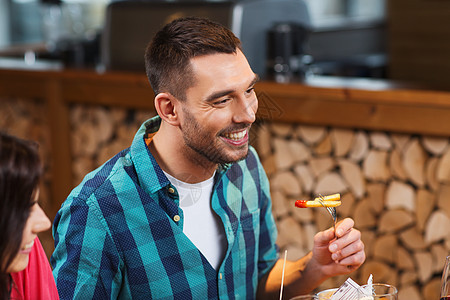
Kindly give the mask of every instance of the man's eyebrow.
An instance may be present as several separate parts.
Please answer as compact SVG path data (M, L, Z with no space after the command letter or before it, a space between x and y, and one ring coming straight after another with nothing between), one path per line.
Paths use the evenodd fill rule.
M212 102L217 99L221 97L225 96L235 91L233 90L223 90L225 91L221 91L214 93L207 97L205 101L208 102Z
M205 101L207 102L211 102L217 99L232 93L235 91L233 90L223 90L225 91L221 91L214 93L207 97ZM248 88L251 88L254 84L260 80L260 78L256 73L254 78L248 86Z
M249 86L249 88L256 84L260 79L259 75L257 74L255 74L255 77L252 81Z

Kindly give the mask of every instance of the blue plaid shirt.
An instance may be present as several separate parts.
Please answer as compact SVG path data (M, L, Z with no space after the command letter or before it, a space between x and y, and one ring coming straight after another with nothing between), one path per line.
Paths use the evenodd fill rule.
M216 173L212 197L212 207L222 221L228 243L225 256L218 270L214 269L207 260L183 232L183 212L179 205L178 193L165 176L148 149L144 139L150 133L158 131L161 120L158 116L145 122L138 131L130 148L123 150L99 168L87 175L81 184L73 190L56 215L53 227L55 250L51 258L55 278L61 299L254 299L259 279L272 268L278 257L276 243L277 229L272 215L268 180L254 149L250 147L248 158L240 162L220 167Z

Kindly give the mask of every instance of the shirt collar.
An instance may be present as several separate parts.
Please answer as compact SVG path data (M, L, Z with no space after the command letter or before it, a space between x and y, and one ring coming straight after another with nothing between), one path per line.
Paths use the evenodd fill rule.
M131 158L134 164L141 187L145 190L151 193L154 193L170 184L170 182L164 174L162 170L151 153L145 141L146 138L155 134L159 129L162 121L159 116L156 116L144 122L138 130L133 140L130 150L131 154ZM218 182L220 179L232 165L232 163L228 163L226 164L220 164L218 167L215 178L215 182Z
M130 150L133 163L136 170L140 186L149 193L154 193L170 184L169 180L167 179L162 170L149 150L145 141L145 137L149 134L154 133L158 131L161 123L161 117L156 116L144 122L137 132L133 140Z

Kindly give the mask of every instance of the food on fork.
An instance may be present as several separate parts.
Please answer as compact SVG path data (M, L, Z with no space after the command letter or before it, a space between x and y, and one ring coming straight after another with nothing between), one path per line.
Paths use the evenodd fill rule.
M330 201L324 202L324 205L323 205L319 202L315 200L313 201L302 200L298 200L295 202L295 206L299 208L321 207L336 207L341 205L341 201Z
M340 196L340 194L333 194L331 195L318 197L313 200L298 200L295 202L295 206L299 208L320 207L336 207L341 205Z

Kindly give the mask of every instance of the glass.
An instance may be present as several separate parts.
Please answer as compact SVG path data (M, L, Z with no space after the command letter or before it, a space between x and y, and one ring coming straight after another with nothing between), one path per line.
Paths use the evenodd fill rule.
M442 275L441 285L440 300L449 300L450 298L450 256L447 256L446 258L444 267Z
M326 300L330 299L334 292L338 290L338 288L331 288L333 289L329 289L321 291L316 294L318 300Z
M300 295L290 299L291 300L316 300L318 299L316 295Z
M362 285L358 291L358 299L363 300L397 300L398 298L398 292L396 287L388 284L375 283L371 285L372 287L372 295L368 296L363 292L369 289L370 289L370 285Z

